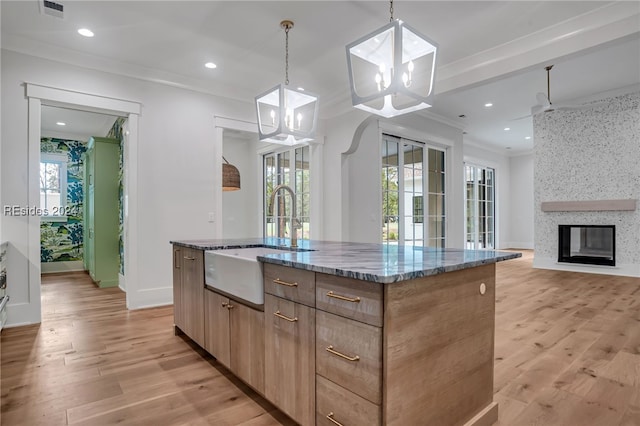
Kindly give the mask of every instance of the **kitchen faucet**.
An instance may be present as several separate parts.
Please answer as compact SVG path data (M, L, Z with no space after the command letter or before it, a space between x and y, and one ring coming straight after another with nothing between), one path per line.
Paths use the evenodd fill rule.
M270 216L273 216L273 211L274 203L276 195L279 191L283 189L289 192L292 200L291 217L291 247L294 248L298 247L297 244L297 230L300 226L299 220L295 217L296 211L296 197L294 192L289 186L281 184L275 187L271 195L269 207L268 211Z

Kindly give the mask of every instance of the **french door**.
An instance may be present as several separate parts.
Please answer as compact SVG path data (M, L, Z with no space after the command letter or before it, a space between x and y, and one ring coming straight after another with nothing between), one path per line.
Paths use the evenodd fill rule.
M465 220L466 224L466 249L495 249L495 170L491 168L469 164L465 164L466 198Z
M423 143L385 134L382 138L382 241L386 244L425 246L444 249L446 224L445 205L445 151L430 147Z

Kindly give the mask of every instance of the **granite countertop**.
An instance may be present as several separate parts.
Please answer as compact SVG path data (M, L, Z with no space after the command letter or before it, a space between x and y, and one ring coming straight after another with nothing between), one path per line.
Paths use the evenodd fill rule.
M197 240L177 240L170 243L186 247L203 250L215 250L256 247L283 248L282 253L259 256L259 261L317 272L385 284L475 267L500 261L521 257L521 253L489 250L436 249L424 247L402 246L392 245L306 240L297 241L300 247L290 252L289 239L275 238L252 238L246 239Z

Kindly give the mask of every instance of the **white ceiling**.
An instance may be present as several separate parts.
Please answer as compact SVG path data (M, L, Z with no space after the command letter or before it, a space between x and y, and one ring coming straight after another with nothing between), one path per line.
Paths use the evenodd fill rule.
M65 7L65 20L40 14L37 1L3 1L1 7L3 48L92 68L249 101L256 95L284 80L284 34L278 25L282 19L292 19L296 24L290 35L290 79L292 85L301 86L321 96L321 117L328 118L344 113L351 108L346 65L345 45L385 24L389 19L388 2L381 1L61 1ZM545 65L553 62L551 99L557 104L640 83L640 2L550 1L407 1L394 2L395 17L402 19L440 44L434 105L426 115L436 115L465 130L469 141L500 150L510 146L515 153L532 149L532 141L523 138L531 133L531 120L508 121L528 114L538 92L546 92ZM75 33L79 27L89 27L97 35L89 39ZM219 65L215 70L205 69L203 64L210 60ZM485 102L494 102L494 108L484 109ZM505 122L513 130L504 132Z
M41 108L41 134L46 137L57 137L75 139L83 141L87 141L92 136L96 136L105 137L112 126L117 117L98 113L84 111L43 105ZM61 121L65 125L58 125Z

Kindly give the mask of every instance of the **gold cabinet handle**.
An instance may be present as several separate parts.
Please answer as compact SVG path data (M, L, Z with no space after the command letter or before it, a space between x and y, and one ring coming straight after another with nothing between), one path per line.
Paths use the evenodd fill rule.
M297 317L291 318L281 314L279 310L275 312L274 315L275 316L279 318L283 319L290 322L297 322L298 320L298 318Z
M332 291L328 291L326 295L329 297L335 298L337 299L355 303L359 303L361 301L360 297L358 297L352 298L336 294Z
M278 278L277 278L272 281L276 284L287 286L290 287L297 287L299 283L295 282L291 283L284 281L283 281Z
M191 261L195 260L195 257L184 256L185 261L186 260L190 260Z
M359 361L360 357L356 355L356 356L351 357L335 350L332 345L328 345L330 346L326 347L326 351L332 354L347 360L355 362Z
M179 257L179 254L181 250L177 249L175 250L174 251L174 266L176 269L180 269L180 262L177 260L176 255L177 253Z
M343 426L342 423L339 422L333 418L334 414L335 413L331 412L327 415L326 414L326 418L336 425L339 426Z
M224 308L230 309L229 310L234 308L235 307L228 302L222 302L221 306Z

